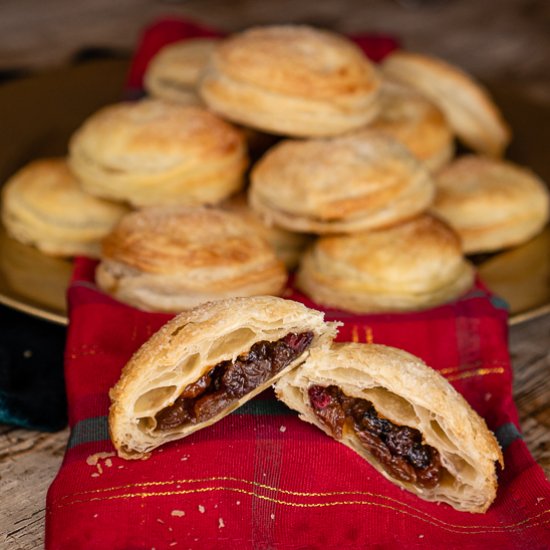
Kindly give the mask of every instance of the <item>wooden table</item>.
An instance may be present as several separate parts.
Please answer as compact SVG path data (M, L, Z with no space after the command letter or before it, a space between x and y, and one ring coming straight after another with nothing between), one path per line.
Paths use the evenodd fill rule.
M498 17L494 16L495 4L471 0L447 1L380 0L368 2L363 0L247 1L194 0L170 3L141 0L125 0L121 2L60 0L48 2L21 0L3 3L0 9L0 69L32 69L55 66L65 62L80 48L91 45L131 51L141 27L155 17L168 13L189 15L230 31L256 23L281 22L308 22L332 27L345 32L375 30L397 34L409 48L442 56L487 79L520 78L539 97L549 98L550 92L547 70L550 65L550 37L545 26L550 16L550 4L544 0L503 0L498 3ZM69 430L49 434L0 426L0 547L8 549L31 549L43 547L46 490L56 473L63 455ZM510 331L510 349L515 377L514 394L526 443L536 459L550 477L550 314L513 327Z

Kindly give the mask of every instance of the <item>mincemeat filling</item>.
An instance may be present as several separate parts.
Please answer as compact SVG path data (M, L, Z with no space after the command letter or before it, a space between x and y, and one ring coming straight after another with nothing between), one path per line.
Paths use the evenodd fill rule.
M224 361L217 364L195 382L186 386L181 394L172 405L160 410L155 416L157 424L156 430L168 430L187 424L195 424L209 419L280 372L304 352L310 346L314 335L312 331L298 334L290 333L283 338L274 342L262 341L255 343L248 353L239 356L233 361Z
M364 399L348 397L338 387L333 385L326 387L315 385L308 389L310 403L318 419L330 429L335 439L341 439L345 427L351 428L365 448L383 465L387 472L401 481L416 483L427 488L435 487L440 480L444 470L441 464L439 452L435 448L422 443L422 433L416 429L405 426L399 426L384 418L379 416L372 403Z

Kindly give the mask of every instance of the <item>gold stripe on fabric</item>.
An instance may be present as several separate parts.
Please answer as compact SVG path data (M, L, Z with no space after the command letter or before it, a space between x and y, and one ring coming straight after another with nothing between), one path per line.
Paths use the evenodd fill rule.
M75 504L124 499L160 497L180 495L204 493L218 491L228 491L246 495L271 502L280 505L299 508L318 508L347 505L356 505L373 506L388 509L450 532L469 535L482 534L493 534L499 532L523 531L526 529L549 523L550 519L537 522L529 521L550 512L549 509L534 517L515 524L499 526L455 526L442 521L436 518L429 519L391 505L367 500L344 500L325 502L292 502L272 497L237 487L211 486L192 489L169 491L128 493L76 500L56 505L56 508L61 508L75 505ZM460 530L455 527L460 527Z
M444 374L449 374L458 371L464 371L479 368L483 365L485 369L485 367L490 368L489 366L501 367L505 367L509 364L507 362L499 360L483 361L479 360L474 362L457 366L452 367L448 367L438 370L439 373Z
M462 525L446 522L397 499L388 496L367 491L345 491L311 492L295 491L282 489L246 479L229 476L215 476L206 478L188 479L182 479L170 481L156 481L137 483L79 492L64 496L59 501L77 496L115 491L120 490L134 489L138 487L148 488L149 487L196 483L223 482L236 482L245 484L256 488L291 496L308 497L359 496L365 496L383 499L410 509L416 514L421 514L432 521L441 523L443 525L457 529L482 529L499 530L518 527L538 518L550 511L549 509L529 518L515 523L501 526L479 525ZM222 487L222 489L241 491L254 496L264 497L244 489ZM93 497L86 500L76 500L72 502L86 502L96 499ZM179 494L175 492L162 492L150 494ZM183 491L199 492L203 489L184 490ZM137 496L149 493L136 493ZM108 495L105 499L111 499Z
M500 367L496 368L483 368L472 371L467 371L456 375L450 376L446 376L447 380L452 381L469 378L477 376L484 376L494 374L502 374L506 371L503 368Z

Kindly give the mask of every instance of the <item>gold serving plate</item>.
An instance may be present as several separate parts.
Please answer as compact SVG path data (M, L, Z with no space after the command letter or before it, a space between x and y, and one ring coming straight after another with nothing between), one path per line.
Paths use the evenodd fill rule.
M65 155L69 137L85 118L102 106L117 101L121 98L129 61L120 59L93 61L21 79L0 86L0 117L4 131L0 135L0 185L14 172L32 159L46 156ZM12 240L0 228L0 303L27 313L61 324L67 324L66 292L71 272L71 261L44 256L35 249ZM524 245L493 255L478 265L480 275L487 286L510 305L512 325L550 312L550 227L543 233ZM530 167L546 181L550 183L550 155L548 151L550 138L550 82L547 82L545 98L540 92L540 88L528 90L525 86L493 83L488 85L514 131L514 139L507 156L514 161Z

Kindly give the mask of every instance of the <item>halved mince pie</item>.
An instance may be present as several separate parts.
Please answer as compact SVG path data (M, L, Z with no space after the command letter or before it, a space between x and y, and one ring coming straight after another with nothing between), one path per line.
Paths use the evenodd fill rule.
M314 351L303 365L279 379L275 386L276 395L290 407L298 411L302 419L312 423L329 435L353 449L391 481L426 500L445 502L460 511L485 512L495 498L497 486L496 461L503 465L501 449L483 420L440 374L426 366L421 360L403 351L380 344L334 344L330 350Z
M307 308L297 302L269 296L236 298L207 303L177 316L166 324L137 351L123 370L120 379L110 392L112 404L109 415L109 426L112 440L120 456L129 459L143 458L153 449L169 441L179 439L216 422L274 383L278 378L305 361L312 349L327 347L335 336L337 324L324 322L322 313Z

